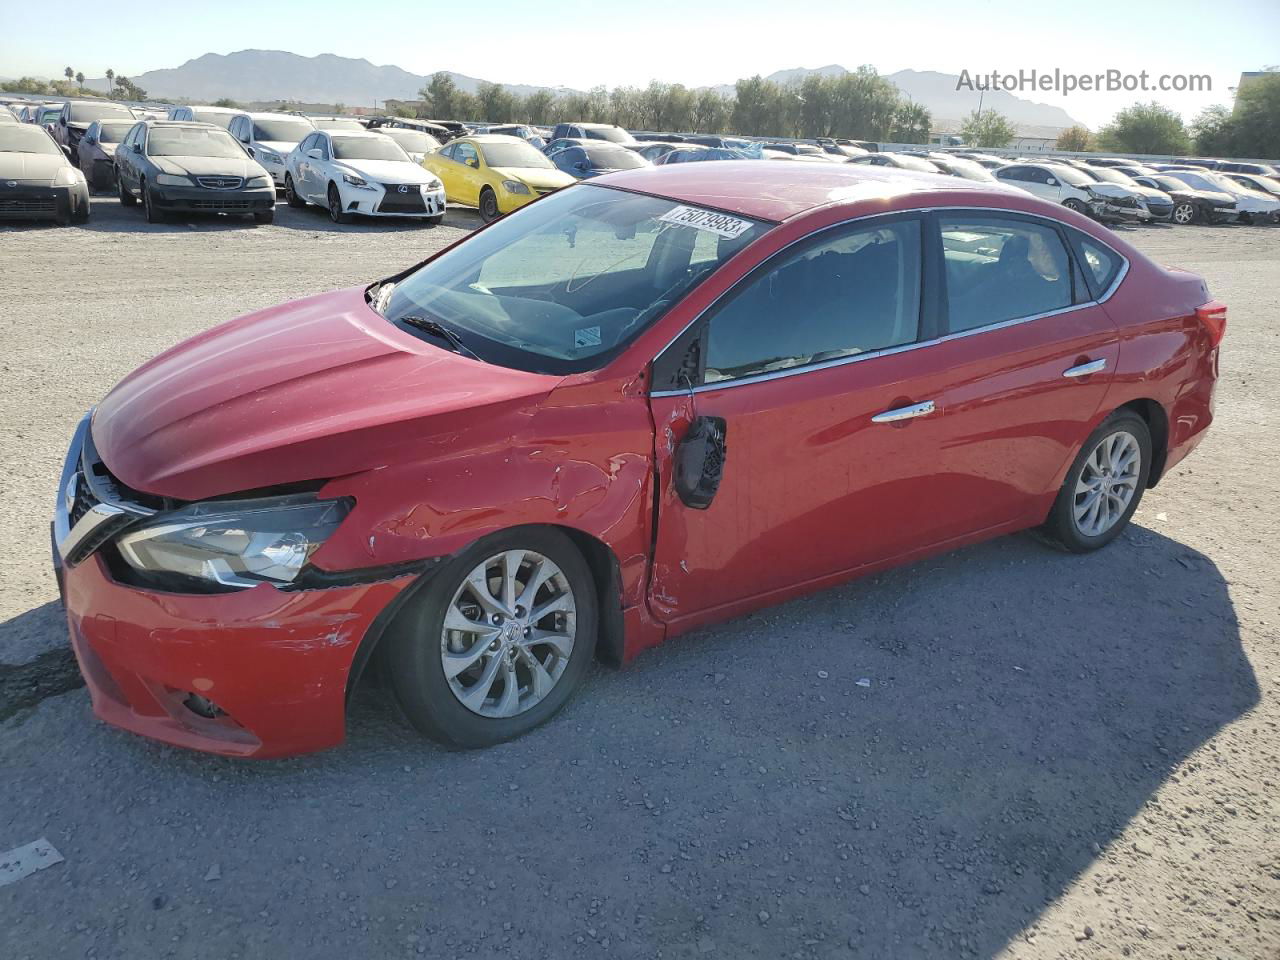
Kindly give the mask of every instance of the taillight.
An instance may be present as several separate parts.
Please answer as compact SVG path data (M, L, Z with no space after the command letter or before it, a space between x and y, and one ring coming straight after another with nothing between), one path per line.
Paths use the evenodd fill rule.
M1216 347L1224 337L1227 320L1227 306L1219 301L1211 301L1196 308L1195 314L1197 318L1204 326L1210 337L1211 346Z

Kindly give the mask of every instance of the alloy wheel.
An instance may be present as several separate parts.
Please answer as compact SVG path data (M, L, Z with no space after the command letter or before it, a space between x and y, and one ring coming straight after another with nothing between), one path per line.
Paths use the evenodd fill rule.
M563 675L573 650L577 629L576 601L567 575L549 558L529 550L511 549L491 557L476 566L458 588L446 610L440 641L440 654L444 675L453 694L466 709L487 718L507 718L523 713L545 699Z
M1135 495L1141 468L1141 448L1136 437L1124 430L1103 437L1086 459L1075 487L1073 509L1074 522L1081 535L1088 537L1098 537L1110 530L1124 515Z
M1185 225L1191 223L1195 218L1195 209L1193 204L1184 202L1175 206L1173 213L1173 218L1176 223Z

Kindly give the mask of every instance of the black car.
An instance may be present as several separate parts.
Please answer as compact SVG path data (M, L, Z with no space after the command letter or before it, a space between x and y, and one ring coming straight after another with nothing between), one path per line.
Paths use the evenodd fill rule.
M579 179L585 179L612 172L650 166L649 161L632 150L607 142L593 142L580 145L569 146L548 154L548 158L559 169Z
M83 174L71 164L65 153L45 129L27 124L7 123L0 126L0 219L52 219L63 225L88 221L91 209L88 185Z
M1179 224L1200 223L1218 223L1236 218L1235 199L1230 194L1196 189L1175 177L1158 174L1154 175L1139 175L1132 178L1140 185L1165 192L1173 199L1174 205L1171 217L1172 221Z
M125 207L135 205L141 197L148 222L160 222L171 212L251 214L257 223L271 223L274 217L275 188L270 174L225 130L212 124L178 121L143 121L135 125L116 150L115 161L120 200Z

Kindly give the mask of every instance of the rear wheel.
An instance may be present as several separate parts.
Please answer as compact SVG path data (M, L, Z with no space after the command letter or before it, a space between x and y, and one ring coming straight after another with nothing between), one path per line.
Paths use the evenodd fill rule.
M580 552L563 532L542 528L523 528L487 537L465 550L432 576L430 583L407 603L389 630L387 656L394 693L412 724L428 737L454 747L478 748L513 739L537 727L560 710L583 680L592 660L597 628L595 583Z
M1189 201L1182 201L1175 204L1172 215L1172 218L1175 223L1185 225L1195 222L1198 218L1198 212L1195 204Z
M303 208L307 205L305 200L296 193L293 180L291 174L286 174L284 192L286 201L290 207L297 208Z
M500 212L496 195L491 188L485 187L482 191L479 198L479 210L483 221L487 223L497 219L501 215Z
M343 224L350 222L351 218L342 208L342 203L340 194L335 184L331 183L328 188L327 201L327 206L330 217L334 223Z
M1147 486L1152 454L1150 432L1144 420L1135 413L1126 410L1115 413L1100 425L1085 443L1066 477L1042 531L1053 542L1072 552L1087 552L1104 546L1121 533L1136 509Z
M137 199L128 191L122 178L117 171L117 177L116 177L120 202L124 206L133 206L137 203Z

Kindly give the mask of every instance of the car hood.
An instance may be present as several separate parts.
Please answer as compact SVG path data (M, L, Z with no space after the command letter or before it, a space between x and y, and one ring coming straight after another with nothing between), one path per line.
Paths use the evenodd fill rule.
M387 466L443 433L455 454L476 424L492 424L507 407L536 404L561 378L491 366L447 351L392 326L368 307L362 286L307 298L228 321L173 347L132 372L106 396L93 415L92 430L97 451L117 480L137 490L185 501L288 483L335 478Z
M222 176L247 178L265 174L265 169L248 157L225 158L207 157L166 156L149 158L164 173L182 176Z
M1138 193L1146 200L1154 201L1160 203L1169 203L1173 200L1168 193L1160 190L1139 185L1128 189Z
M257 141L257 147L266 149L274 152L283 157L287 156L291 152L300 144L296 142L270 141Z
M58 172L56 171L69 164L64 155L3 152L0 156L0 181L17 180L51 182Z
M569 174L555 169L529 168L513 168L495 167L491 170L500 177L521 182L536 189L557 189L576 182L576 178Z
M1240 193L1235 196L1238 211L1253 213L1270 213L1280 210L1280 201L1264 194L1242 188Z
M1102 196L1110 198L1121 198L1132 197L1138 195L1136 189L1119 184L1104 182L1090 182L1087 187Z
M426 171L420 166L411 162L390 160L341 160L334 163L335 167L350 171L368 180L386 183L424 184L435 179L434 175Z

